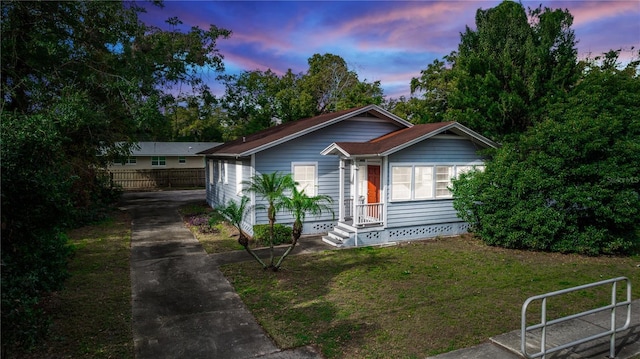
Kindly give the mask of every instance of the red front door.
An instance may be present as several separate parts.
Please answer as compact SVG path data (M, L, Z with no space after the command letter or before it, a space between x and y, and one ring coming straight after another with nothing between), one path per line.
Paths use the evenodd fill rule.
M367 203L380 203L380 165L367 165Z

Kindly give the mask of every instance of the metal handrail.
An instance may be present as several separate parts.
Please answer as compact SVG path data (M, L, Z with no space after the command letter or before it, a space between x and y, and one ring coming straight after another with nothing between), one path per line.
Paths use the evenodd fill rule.
M545 355L590 341L610 335L610 358L615 358L615 333L628 329L631 318L631 283L627 277L619 277L610 279L566 289L535 296L528 298L524 303L522 307L521 334L521 351L524 356L531 359L541 357L545 359ZM546 314L546 306L547 298L598 286L607 284L612 284L611 300L611 304L601 307L557 319L547 321ZM599 312L611 309L611 328L605 332L594 335L568 343L549 349L546 348L546 327L556 324ZM541 351L537 353L531 354L527 353L526 346L526 335L529 330L541 329ZM526 326L526 314L529 304L536 300L542 300L541 315L541 323L530 326ZM623 327L616 328L616 307L627 306L627 317ZM618 303L616 298L617 282L626 281L626 287L627 297L625 301Z

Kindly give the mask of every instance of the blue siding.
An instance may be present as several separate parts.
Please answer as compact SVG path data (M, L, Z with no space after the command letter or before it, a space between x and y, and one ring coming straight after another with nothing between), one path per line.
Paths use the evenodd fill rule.
M477 147L470 140L443 138L436 136L421 142L400 151L389 156L389 162L435 163L452 164L482 164L483 160L476 152L482 148Z
M236 160L207 159L206 164L206 184L207 188L206 199L208 204L213 208L227 204L231 199L239 203L242 196L238 194L236 165ZM243 173L239 174L248 180L250 171L250 164L249 160L244 160L242 169ZM220 176L219 167L220 162L224 168L225 161L227 164L226 168L227 172L227 181L219 181ZM242 227L250 234L252 234L251 214L248 214ZM209 177L211 173L209 167L213 162L213 179L212 184Z
M400 163L407 164L432 164L483 165L483 158L477 154L478 149L470 140L465 140L446 138L441 138L435 137L414 145L389 156L386 182L390 184L390 167L394 164ZM461 222L455 210L451 199L440 199L416 201L396 202L390 202L390 190L386 192L387 207L387 228L394 228L446 223L452 223Z
M367 141L398 129L397 125L387 122L373 121L369 118L366 123L356 118L340 122L334 125L287 142L256 154L256 173L270 173L276 171L284 173L291 173L292 162L317 162L317 184L318 194L327 195L334 199L333 208L336 217L334 220L330 213L325 213L320 217L307 217L304 231L308 234L313 233L319 233L326 232L326 227L312 222L336 222L338 213L339 189L339 160L337 156L323 156L319 153L334 142ZM265 211L257 211L256 216L256 223L268 223ZM283 223L290 221L291 216L287 213L278 214L278 222Z

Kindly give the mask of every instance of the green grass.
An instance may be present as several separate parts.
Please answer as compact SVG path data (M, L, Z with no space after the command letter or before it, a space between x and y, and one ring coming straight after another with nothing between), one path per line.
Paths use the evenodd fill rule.
M14 353L21 358L133 358L133 339L131 325L130 239L130 220L125 212L115 212L111 219L98 224L73 230L68 233L72 245L77 249L69 264L71 276L65 284L65 288L46 299L44 307L53 317L49 338L31 353Z
M447 239L426 241L385 248L365 248L325 252L317 254L291 257L280 273L264 272L252 262L224 266L222 270L261 324L280 347L287 348L310 344L317 345L327 358L406 358L423 357L475 345L485 341L491 336L519 329L521 304L530 296L619 276L627 276L633 281L633 298L640 298L640 257L590 257L509 250L487 246L469 236ZM579 292L548 302L550 317L555 318L606 303L609 299L609 288ZM539 318L539 308L531 307L531 318Z

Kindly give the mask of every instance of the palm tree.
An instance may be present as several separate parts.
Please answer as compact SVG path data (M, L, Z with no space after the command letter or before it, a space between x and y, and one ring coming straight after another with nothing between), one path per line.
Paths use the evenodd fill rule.
M239 232L239 236L238 241L244 248L251 255L262 265L263 269L267 268L266 264L249 248L249 242L248 237L242 228L242 223L246 214L247 206L250 198L243 196L239 204L235 201L231 200L224 206L217 207L216 211L235 227Z
M303 190L299 191L294 187L291 191L291 197L285 197L283 201L283 208L287 209L293 215L294 219L292 234L292 243L273 268L274 271L277 271L285 257L293 250L302 233L304 221L307 213L314 215L321 215L323 211L328 211L334 214L333 210L328 206L333 202L330 196L324 195L308 196Z
M295 189L295 182L290 174L282 175L277 172L267 174L255 175L248 181L242 181L246 187L246 191L257 195L266 200L268 204L267 213L270 227L270 262L269 267L274 268L274 227L276 220L276 212L282 208L285 197L285 193Z

